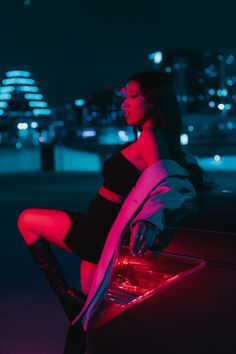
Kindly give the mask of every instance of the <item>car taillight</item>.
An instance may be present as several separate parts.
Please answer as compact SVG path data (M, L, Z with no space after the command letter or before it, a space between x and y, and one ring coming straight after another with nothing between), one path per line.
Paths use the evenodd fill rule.
M164 287L169 286L174 282L181 280L182 277L188 276L205 266L205 262L203 259L161 252L148 251L142 256L132 256L128 247L123 245L119 247L118 256L112 268L109 284L102 303L96 314L94 323L95 327L99 325L103 324L120 313L154 295Z

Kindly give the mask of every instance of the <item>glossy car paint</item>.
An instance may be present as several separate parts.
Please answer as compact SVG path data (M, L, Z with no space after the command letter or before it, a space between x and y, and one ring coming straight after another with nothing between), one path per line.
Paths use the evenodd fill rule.
M160 241L156 248L159 251L175 254L202 258L206 263L204 268L166 287L145 301L121 313L97 328L95 315L88 333L89 343L88 354L125 353L208 353L227 354L236 352L235 335L236 309L235 303L236 291L236 194L216 191L205 193L199 196L197 200L187 204L184 209L167 216L167 227L160 237Z

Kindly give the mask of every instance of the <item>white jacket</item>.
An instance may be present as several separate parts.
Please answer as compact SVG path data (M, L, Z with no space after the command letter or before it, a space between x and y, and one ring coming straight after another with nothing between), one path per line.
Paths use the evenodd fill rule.
M116 252L119 244L128 227L132 229L135 223L140 220L145 220L150 222L156 226L157 230L164 230L164 214L165 210L173 211L180 208L186 200L194 198L196 194L195 190L188 179L188 174L186 170L172 160L167 159L158 161L146 168L140 176L136 184L126 198L109 232L93 278L86 302L82 310L73 322L74 325L78 320L82 321L85 330L87 330L88 321L92 316L96 307L100 302L108 285L109 277L112 265L116 258Z

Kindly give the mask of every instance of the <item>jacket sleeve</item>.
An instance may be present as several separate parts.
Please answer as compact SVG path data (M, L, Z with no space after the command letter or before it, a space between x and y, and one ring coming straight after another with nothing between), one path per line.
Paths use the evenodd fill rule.
M155 188L149 195L147 200L145 201L141 210L135 217L131 223L130 228L132 230L136 222L141 221L145 221L150 223L156 227L157 231L162 231L164 228L164 217L165 211L173 211L180 208L186 200L194 198L196 194L195 190L191 183L186 179L182 179L177 177L168 177Z

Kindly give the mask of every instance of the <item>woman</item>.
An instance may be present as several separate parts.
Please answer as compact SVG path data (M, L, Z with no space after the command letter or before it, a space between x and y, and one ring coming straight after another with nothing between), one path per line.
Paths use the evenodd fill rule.
M136 134L136 140L128 144L104 163L102 171L104 182L90 206L87 215L67 211L46 209L26 209L20 215L18 221L18 227L31 253L53 289L62 305L70 323L76 318L82 307L89 290L92 278L102 251L108 232L117 216L124 200L145 169L157 161L165 159L172 159L182 165L186 165L180 143L179 138L181 127L181 120L173 87L167 75L157 72L150 72L136 75L130 78L126 90L126 97L122 104L127 124L133 127ZM49 245L50 243L68 252L78 255L81 259L81 284L82 294L70 287L65 279L61 268ZM156 228L149 222L142 221L135 224L131 236L130 247L133 254L142 253L151 248L156 240ZM191 172L194 178L197 174L197 179L192 178L196 186L201 184L201 169ZM142 132L137 139L137 129ZM145 240L140 238L145 233Z

